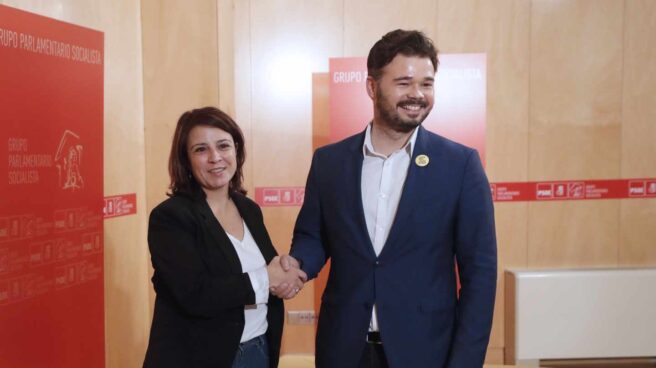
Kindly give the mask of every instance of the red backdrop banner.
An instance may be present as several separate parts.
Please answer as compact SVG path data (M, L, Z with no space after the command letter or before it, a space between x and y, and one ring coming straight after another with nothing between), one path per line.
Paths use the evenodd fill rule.
M0 5L0 156L0 312L0 367L104 367L103 212L103 61L104 35L99 32Z

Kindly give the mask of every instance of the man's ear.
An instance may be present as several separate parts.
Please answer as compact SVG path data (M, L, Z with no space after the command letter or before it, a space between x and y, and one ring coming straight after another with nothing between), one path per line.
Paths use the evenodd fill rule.
M366 87L367 93L372 100L376 99L375 98L375 91L377 87L377 83L375 79L371 76L367 76L366 83Z

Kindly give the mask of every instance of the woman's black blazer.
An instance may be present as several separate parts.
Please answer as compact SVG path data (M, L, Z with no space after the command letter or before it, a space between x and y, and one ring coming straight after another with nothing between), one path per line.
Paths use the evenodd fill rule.
M156 294L154 313L149 342L144 364L146 368L231 367L244 327L244 305L255 304L255 296L248 274L243 272L238 256L227 235L211 211L204 197L199 195L194 198L177 195L164 201L151 212L148 231L148 240L154 272L152 280ZM268 264L276 253L265 227L261 210L255 202L238 193L230 193L232 198ZM283 304L281 299L271 295L268 301L268 329L266 333L269 345L271 367L277 367L283 324Z

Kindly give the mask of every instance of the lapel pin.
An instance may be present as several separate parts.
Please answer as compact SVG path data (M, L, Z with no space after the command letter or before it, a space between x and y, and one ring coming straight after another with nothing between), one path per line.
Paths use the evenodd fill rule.
M427 155L421 154L416 157L415 160L416 165L420 167L424 167L428 165L430 160L429 161L429 157Z

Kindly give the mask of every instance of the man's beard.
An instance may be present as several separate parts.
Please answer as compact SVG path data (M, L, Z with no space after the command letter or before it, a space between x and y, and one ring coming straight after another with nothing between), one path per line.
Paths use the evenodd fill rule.
M406 104L416 104L424 108L426 108L428 104L425 99L416 99L410 98L399 102L396 106L392 106L387 103L387 100L380 90L379 88L375 93L375 98L374 105L383 124L384 124L396 132L405 133L409 133L418 126L422 124L432 109L430 107L424 114L412 119L403 119L395 109Z

